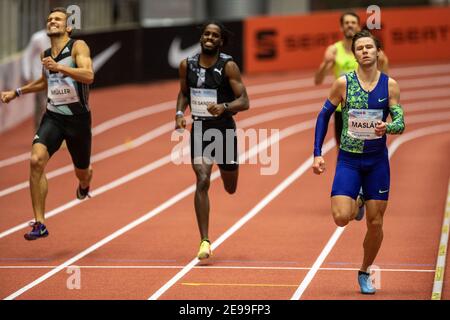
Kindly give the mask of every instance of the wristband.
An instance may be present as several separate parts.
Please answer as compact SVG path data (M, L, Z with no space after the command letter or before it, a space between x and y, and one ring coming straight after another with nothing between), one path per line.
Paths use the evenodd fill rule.
M183 111L180 111L180 110L176 112L176 117L180 116L184 116L184 115Z
M223 103L224 110L228 110L229 106L228 103Z
M22 95L22 91L20 87L16 89L15 88L15 93L16 97L20 97L18 96Z

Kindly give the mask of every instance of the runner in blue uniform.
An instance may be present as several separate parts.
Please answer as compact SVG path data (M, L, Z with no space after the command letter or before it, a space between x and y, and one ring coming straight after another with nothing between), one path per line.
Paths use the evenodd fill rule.
M381 245L383 237L383 216L387 206L390 184L390 173L387 147L386 142L386 134L401 134L405 128L403 110L399 103L400 90L396 81L385 74L377 70L377 58L380 48L379 41L366 30L357 33L353 38L352 49L359 66L357 71L352 71L337 79L333 84L328 98L318 116L315 134L313 171L317 174L323 173L325 169L325 162L321 152L324 139L326 135L329 120L338 105L342 104L343 127L340 147L334 180L331 193L331 204L333 217L336 224L342 228L357 216L358 211L357 197L361 186L365 195L367 212L367 230L364 242L364 258L358 277L361 292L365 294L374 294L376 290L369 280L368 268L372 265ZM386 122L388 115L392 117L392 122Z

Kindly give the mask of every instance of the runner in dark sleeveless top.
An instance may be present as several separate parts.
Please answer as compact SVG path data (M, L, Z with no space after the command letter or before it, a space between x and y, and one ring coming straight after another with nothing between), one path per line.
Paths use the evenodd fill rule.
M67 25L68 15L65 8L54 8L47 18L47 33L51 41L51 47L42 53L43 74L41 78L13 91L2 92L1 97L2 101L6 103L23 94L47 90L48 103L47 108L33 141L30 171L30 188L35 221L32 225L32 230L24 235L25 239L32 240L48 236L48 231L45 225L45 201L48 189L47 182L44 171L49 159L60 147L64 139L72 158L79 184L76 191L77 198L81 200L87 197L92 176L92 169L90 165L91 143L92 138L91 129L91 116L88 103L89 85L93 82L94 76L89 48L84 41L70 39L72 28Z
M212 255L208 233L209 217L209 201L208 192L213 161L218 164L225 189L228 193L233 194L236 190L238 178L238 162L236 128L233 115L250 107L245 87L242 81L238 66L229 55L225 54L219 51L227 43L228 33L224 26L218 22L204 24L200 40L201 53L186 59L181 62L179 70L180 82L180 91L178 95L176 118L176 128L185 128L184 112L187 106L190 106L193 123L191 133L191 156L192 164L197 180L197 186L195 196L195 210L201 238L200 247L197 255L198 259L207 259Z

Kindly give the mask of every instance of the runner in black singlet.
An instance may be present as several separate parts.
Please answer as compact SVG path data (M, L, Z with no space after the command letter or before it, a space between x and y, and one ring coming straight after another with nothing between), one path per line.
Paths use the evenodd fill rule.
M84 41L70 39L72 28L67 25L68 15L65 8L53 8L47 19L47 33L51 41L51 47L42 53L43 74L41 78L13 91L1 92L1 101L7 103L22 94L47 90L47 108L33 141L32 152L30 162L30 188L35 220L31 225L33 229L24 235L25 239L32 240L48 236L48 231L45 225L45 203L48 187L44 170L50 158L60 147L64 139L72 158L79 184L76 191L77 198L81 200L87 197L92 176L92 169L90 165L91 143L92 138L91 129L91 116L88 104L89 84L93 83L94 75L89 47Z
M201 238L200 247L197 257L202 260L211 257L211 250L208 232L209 218L209 200L208 193L211 171L214 161L218 164L225 189L228 193L233 194L236 190L238 178L238 163L236 130L233 114L249 109L249 102L245 87L241 79L240 71L237 65L230 56L219 51L227 43L228 33L224 26L218 22L204 24L200 40L201 53L188 58L182 61L179 68L180 86L176 110L176 128L185 128L184 111L189 104L193 121L191 133L191 156L192 164L197 180L197 186L195 196L195 209Z

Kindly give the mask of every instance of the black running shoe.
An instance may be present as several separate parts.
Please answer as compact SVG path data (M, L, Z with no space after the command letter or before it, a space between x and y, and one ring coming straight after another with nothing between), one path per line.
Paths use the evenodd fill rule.
M86 198L87 197L91 197L89 193L89 185L88 187L84 189L79 185L77 189L76 195L79 200L82 200Z

